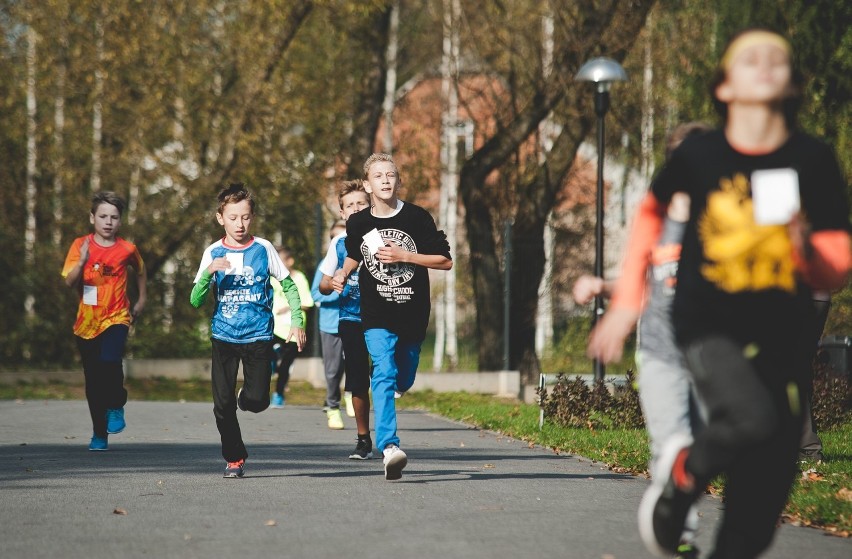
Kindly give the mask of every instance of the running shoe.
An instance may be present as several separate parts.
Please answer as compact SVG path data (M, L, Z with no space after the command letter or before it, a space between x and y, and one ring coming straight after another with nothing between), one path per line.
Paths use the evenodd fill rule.
M271 399L269 407L273 409L283 409L285 404L283 395L277 393L273 393Z
M346 413L347 417L354 418L355 416L355 412L352 399L352 394L348 392L344 393L344 398Z
M126 425L124 417L124 408L111 409L107 409L106 413L107 427L107 434L116 434L120 433L125 429Z
M694 488L679 487L676 482L677 476L676 465L682 472L683 462L688 454L692 439L689 435L678 434L673 436L666 442L659 459L659 471L670 473L666 476L654 479L642 498L638 512L639 533L644 544L650 552L662 557L672 557L677 551L690 508L698 495Z
M396 444L388 444L383 451L383 461L386 480L399 480L402 476L402 470L407 466L407 455Z
M340 430L344 429L344 425L341 413L339 409L330 409L327 411L328 425L329 429L336 430Z
M107 436L99 437L93 434L90 443L89 447L89 451L104 451L108 450L108 440Z
M688 543L681 543L678 547L674 556L674 559L699 559L699 550L694 544Z
M355 449L349 456L350 459L359 460L366 460L373 457L372 446L372 442L369 436L362 438L358 437Z
M241 459L233 462L228 462L225 469L223 478L236 478L244 476L244 468L245 460Z

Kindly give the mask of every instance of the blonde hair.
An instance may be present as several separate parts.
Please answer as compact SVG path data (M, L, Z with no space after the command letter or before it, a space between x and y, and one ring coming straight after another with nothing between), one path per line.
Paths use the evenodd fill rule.
M398 180L400 177L400 173L391 155L386 153L373 153L368 157L363 166L364 177L365 181L368 177L369 170L372 165L378 162L388 162L392 164Z
M338 201L341 209L343 209L343 198L350 193L359 191L364 193L369 199L369 194L367 193L361 180L348 180L341 182L338 192Z

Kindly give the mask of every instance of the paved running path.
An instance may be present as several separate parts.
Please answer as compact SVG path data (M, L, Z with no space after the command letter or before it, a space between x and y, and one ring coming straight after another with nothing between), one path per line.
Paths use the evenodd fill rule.
M222 557L329 558L335 557L422 558L539 558L640 559L647 557L636 530L635 511L648 480L607 471L585 459L563 455L421 412L400 412L400 437L410 459L401 481L385 482L380 460L354 461L346 459L355 439L354 421L346 417L346 430L328 431L322 411L315 407L295 407L239 416L250 455L245 479L225 480L211 403L128 402L126 432L111 437L108 453L87 452L90 425L85 401L0 401L0 558L102 558L113 557L200 558ZM828 536L816 530L784 525L766 557L781 559L847 559L852 557L852 541ZM698 543L707 550L721 502L709 496L700 503L705 528Z

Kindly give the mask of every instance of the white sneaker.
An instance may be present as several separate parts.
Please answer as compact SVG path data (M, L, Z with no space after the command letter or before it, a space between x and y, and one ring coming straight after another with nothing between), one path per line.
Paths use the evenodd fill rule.
M396 444L388 444L383 451L383 460L386 480L396 480L402 478L402 470L407 466L407 455Z
M342 418L341 413L339 409L329 409L327 412L328 424L328 428L334 430L340 430L344 429L344 424Z
M352 394L347 391L344 395L345 407L347 416L351 418L355 418L355 412L352 400Z

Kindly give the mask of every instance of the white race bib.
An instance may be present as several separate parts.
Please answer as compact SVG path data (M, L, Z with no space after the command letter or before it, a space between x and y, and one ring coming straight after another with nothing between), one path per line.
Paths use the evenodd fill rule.
M759 225L780 225L787 224L800 209L799 185L797 172L790 168L753 171L751 178L751 182L754 216L755 222Z

